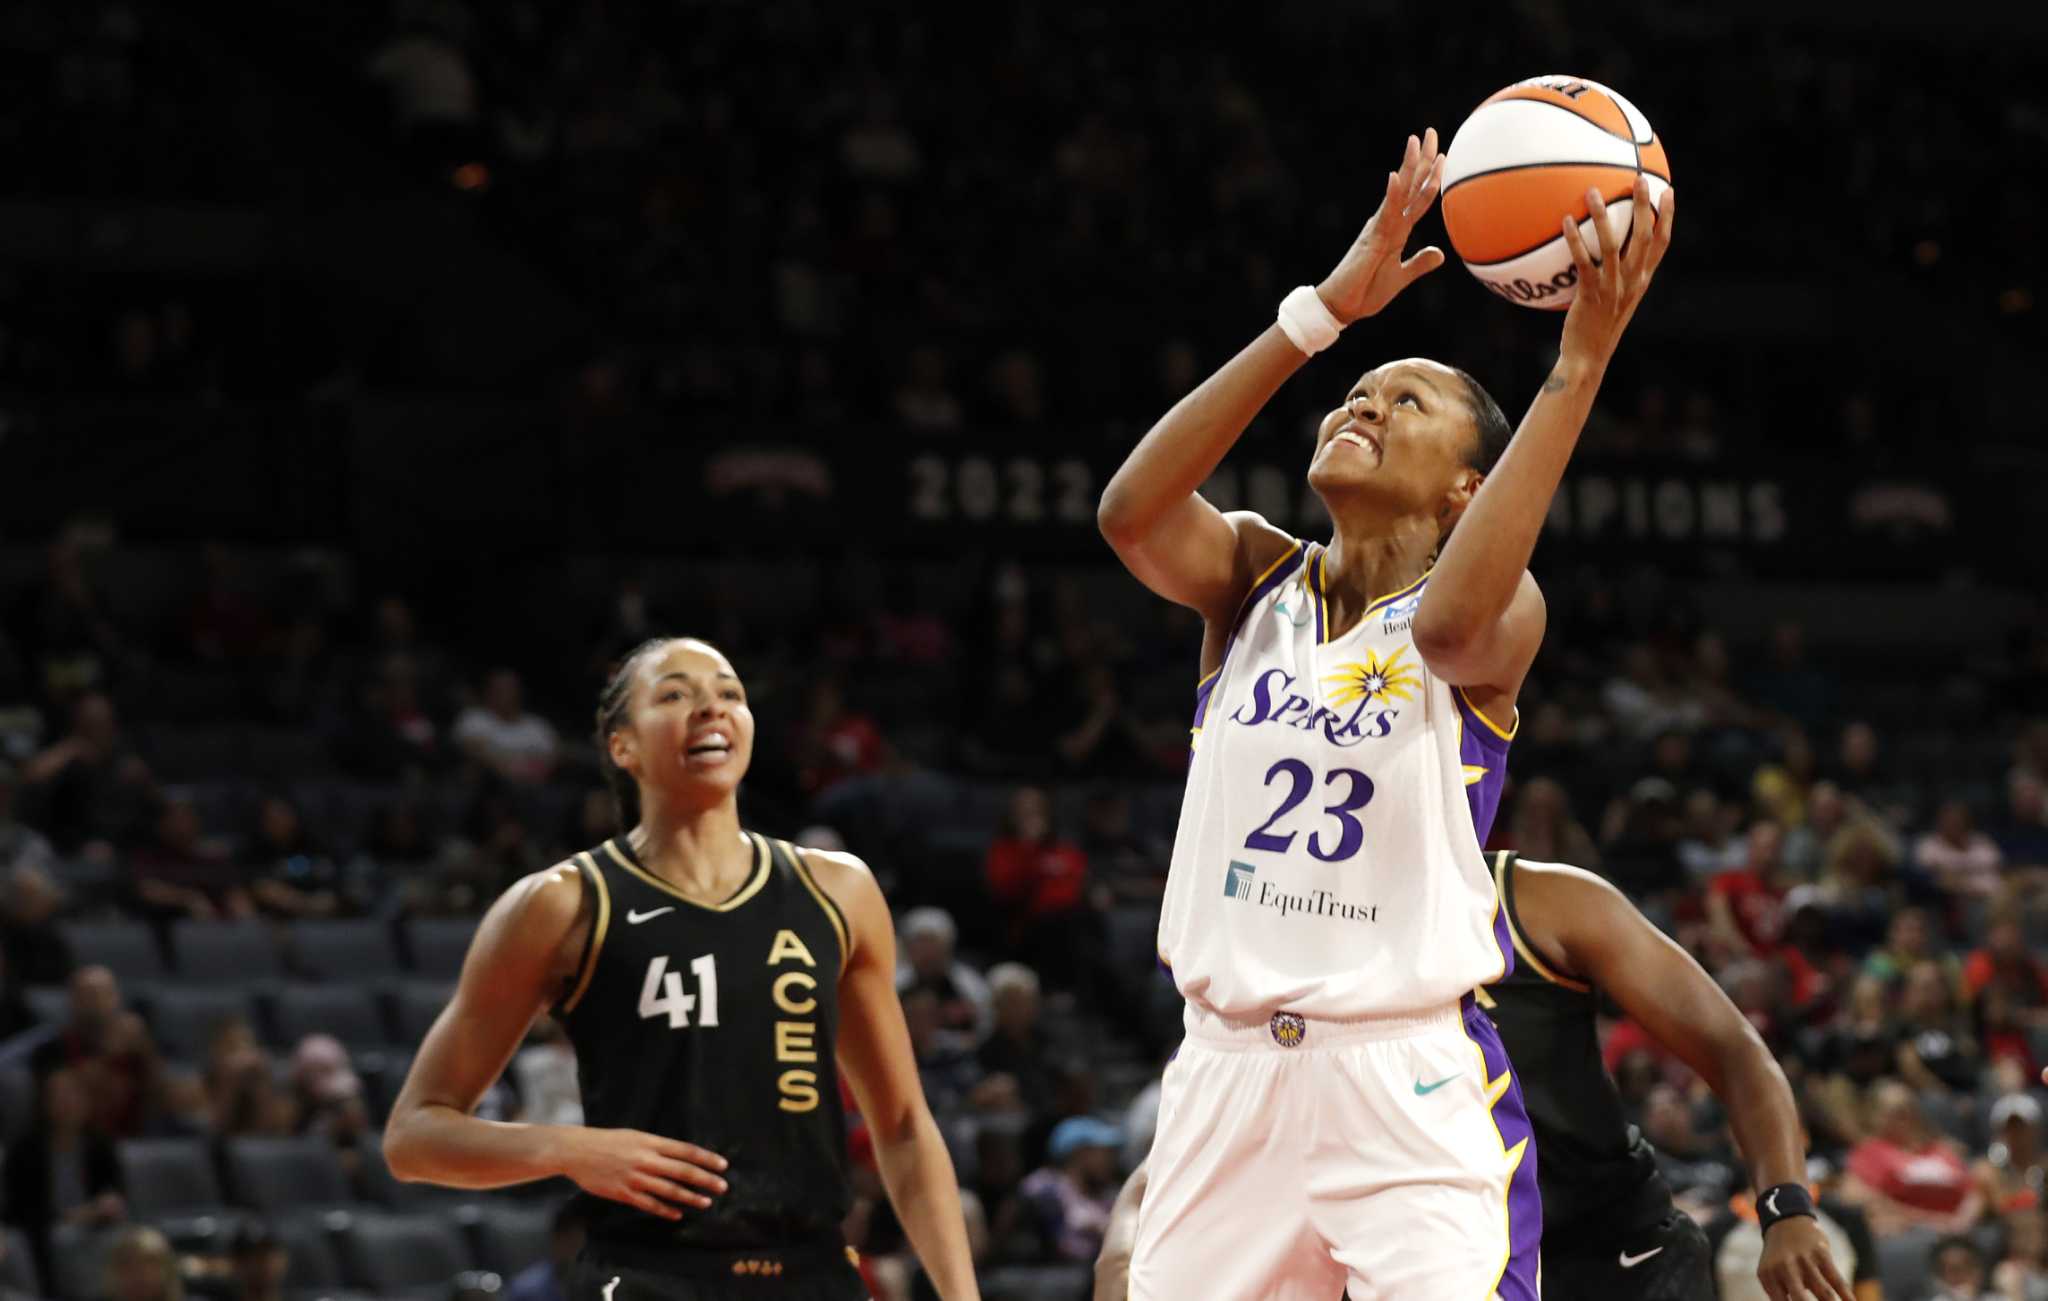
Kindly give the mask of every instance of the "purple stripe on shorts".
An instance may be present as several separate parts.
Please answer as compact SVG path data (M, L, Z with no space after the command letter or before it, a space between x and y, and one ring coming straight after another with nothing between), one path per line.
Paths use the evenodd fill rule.
M1513 1078L1491 1111L1504 1148L1512 1150L1517 1143L1528 1140L1519 1165L1511 1176L1507 1199L1509 1258L1495 1291L1502 1301L1539 1301L1538 1282L1539 1245L1541 1236L1541 1204L1537 1175L1538 1153L1517 1078ZM1509 1059L1493 1024L1468 993L1463 1000L1464 1027L1469 1037L1480 1046L1490 1082L1511 1069Z

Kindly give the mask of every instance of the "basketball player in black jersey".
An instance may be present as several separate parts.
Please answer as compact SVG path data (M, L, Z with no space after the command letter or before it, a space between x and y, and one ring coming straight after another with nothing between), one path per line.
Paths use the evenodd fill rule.
M1765 1239L1757 1275L1771 1301L1856 1301L1813 1217L1795 1103L1784 1076L1759 1036L1706 972L1604 880L1574 867L1527 862L1505 851L1489 856L1518 959L1510 976L1480 992L1478 1000L1495 1022L1520 1080L1536 1141L1543 1220L1541 1275L1544 1296L1574 1301L1710 1301L1716 1296L1708 1245L1700 1228L1676 1208L1656 1166L1655 1152L1625 1118L1618 1092L1603 1066L1595 1020L1600 999L1606 996L1705 1079L1722 1103L1756 1183ZM1097 1298L1118 1297L1144 1180L1142 1164L1120 1197L1098 1269Z
M631 654L603 693L597 733L629 832L513 885L482 920L453 999L427 1034L387 1125L384 1152L399 1179L487 1189L563 1175L587 1198L588 1242L570 1277L575 1301L865 1298L865 1291L839 1229L851 1201L837 1062L873 1132L878 1167L908 1237L942 1298L978 1298L954 1170L923 1095L897 994L892 923L879 887L857 858L777 843L740 827L736 792L750 760L754 726L742 684L723 654L699 640L649 641ZM485 1122L471 1114L537 1018L551 1010L564 1023L576 1054L586 1124L576 1127Z

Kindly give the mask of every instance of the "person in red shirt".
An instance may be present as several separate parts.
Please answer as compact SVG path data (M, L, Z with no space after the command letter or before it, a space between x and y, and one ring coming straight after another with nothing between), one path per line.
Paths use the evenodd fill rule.
M1785 893L1778 880L1782 863L1783 832L1776 822L1760 821L1749 830L1747 857L1742 867L1717 874L1711 881L1706 902L1707 917L1713 936L1734 953L1768 954L1776 949L1782 927L1782 903Z
M2032 1010L2048 1007L2048 967L2027 952L2020 918L2009 909L1993 914L1988 926L1984 946L1972 952L1965 961L1963 972L1964 993L1972 1001L1977 1000L1987 987L1995 984L2004 989L2018 1008Z
M793 734L791 749L793 762L804 790L815 797L850 777L876 772L885 766L891 757L887 742L872 718L847 705L839 682L829 677L821 677L812 684L805 717Z
M1087 857L1075 844L1055 836L1048 797L1040 788L1025 786L1014 792L1003 834L989 846L986 862L987 882L992 897L1008 916L1011 945L1054 987L1069 987L1080 970L1082 955L1092 951L1096 919L1089 902Z
M1874 1132L1849 1151L1842 1191L1842 1199L1863 1207L1878 1238L1918 1226L1945 1233L1965 1232L1974 1226L1984 1207L1983 1195L1955 1143L1934 1133L1912 1088L1888 1078L1871 1087Z

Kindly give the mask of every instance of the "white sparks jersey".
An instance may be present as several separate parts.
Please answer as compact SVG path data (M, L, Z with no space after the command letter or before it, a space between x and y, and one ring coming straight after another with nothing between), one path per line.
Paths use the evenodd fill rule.
M1254 584L1218 668L1198 687L1192 760L1161 913L1158 950L1185 999L1224 1016L1264 1016L1279 1010L1330 1020L1413 1011L1451 1002L1507 973L1513 951L1480 847L1496 809L1510 739L1422 663L1408 633L1428 577L1372 603L1356 628L1328 639L1322 547L1298 542Z

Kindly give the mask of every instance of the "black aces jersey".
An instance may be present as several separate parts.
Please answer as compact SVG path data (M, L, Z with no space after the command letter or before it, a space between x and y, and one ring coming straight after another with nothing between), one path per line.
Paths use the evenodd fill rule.
M584 1196L593 1253L609 1244L631 1248L765 1248L838 1238L850 1204L845 1127L835 1063L838 983L850 949L847 921L791 846L748 832L757 858L747 880L720 905L692 902L645 871L622 836L574 857L595 916L588 950L558 1011L576 1053L586 1125L636 1129L700 1145L727 1158L729 1190L704 1210L686 1207L680 1221L666 1221L617 1202Z
M1519 1081L1536 1140L1546 1247L1590 1237L1611 1238L1655 1225L1673 1212L1672 1198L1657 1168L1655 1151L1627 1119L1617 1089L1604 1068L1596 1021L1600 1000L1596 989L1561 974L1525 939L1515 906L1516 853L1501 851L1489 855L1517 957L1508 977L1477 992L1477 1001L1495 1023Z

